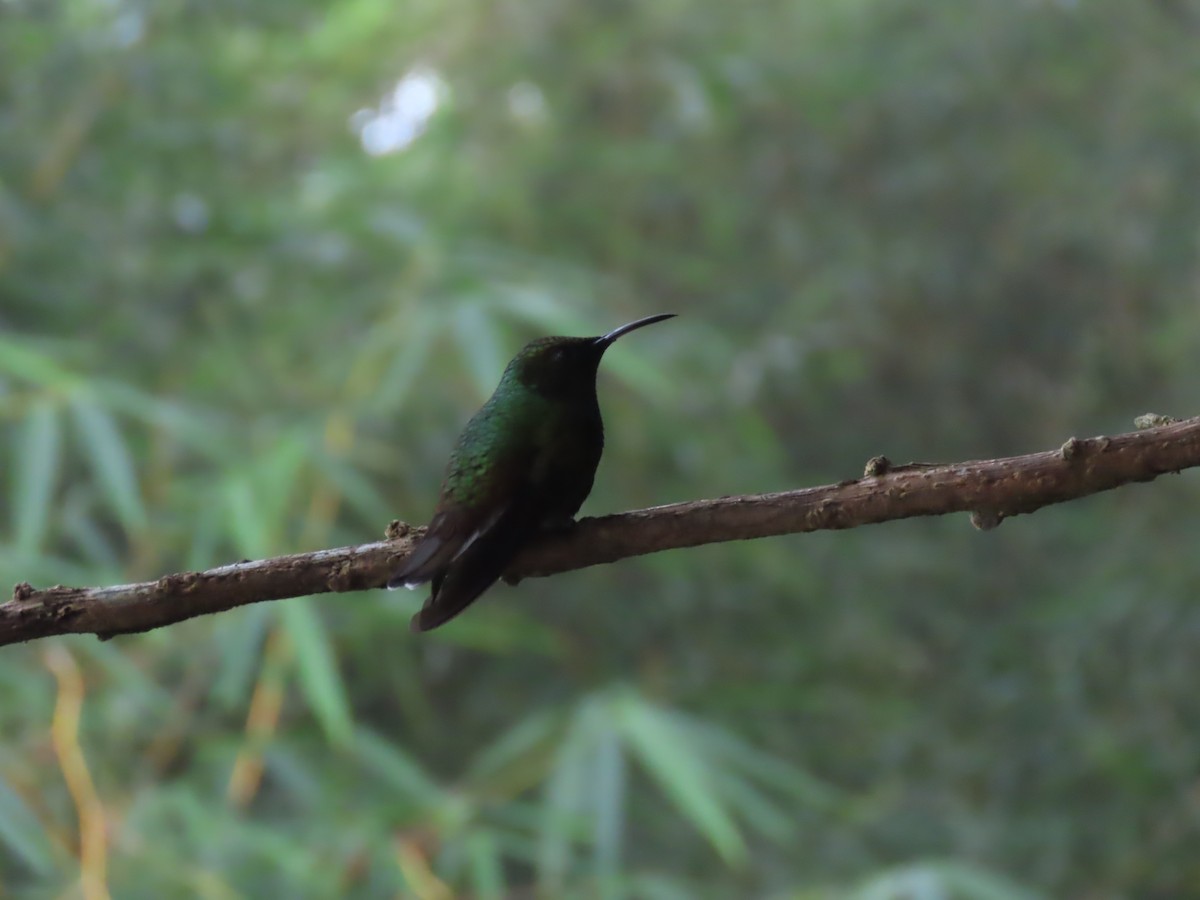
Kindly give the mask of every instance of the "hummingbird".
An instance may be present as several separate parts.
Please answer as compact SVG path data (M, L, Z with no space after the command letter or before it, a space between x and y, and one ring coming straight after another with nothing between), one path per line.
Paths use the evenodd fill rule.
M432 593L410 623L413 632L436 629L458 615L499 579L521 549L542 533L569 525L591 490L605 438L596 390L597 370L603 354L617 339L639 328L671 318L675 314L658 314L633 321L598 337L543 337L530 342L509 362L494 393L466 424L451 453L434 516L402 566L389 577L387 588L414 587L431 581Z

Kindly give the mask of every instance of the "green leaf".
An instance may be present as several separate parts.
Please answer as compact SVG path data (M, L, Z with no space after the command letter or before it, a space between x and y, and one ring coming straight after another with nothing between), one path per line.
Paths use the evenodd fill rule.
M13 472L13 524L18 552L33 554L42 544L48 527L59 465L61 429L59 416L54 405L48 402L39 402L32 407L19 435Z
M469 865L470 878L473 889L473 895L481 900L498 900L505 895L505 883L502 858L494 836L489 830L480 830L472 833L468 839L466 847Z
M607 886L614 884L620 873L621 851L625 820L626 762L618 732L609 726L600 733L593 749L594 769L591 785L594 871L600 885Z
M488 310L478 305L464 303L456 309L453 324L454 335L459 345L463 359L471 374L478 393L482 398L490 395L499 379L510 355L501 347L494 321Z
M222 528L220 498L215 498L207 491L203 496L196 498L197 504L193 509L189 510L190 532L184 566L191 569L201 570L212 566L217 558L217 549L225 535Z
M727 863L738 864L745 859L746 849L738 828L722 802L712 773L701 753L701 747L673 722L669 715L632 694L617 699L618 710L624 736L650 774L697 830L703 834Z
M49 875L55 870L54 847L45 828L21 798L4 780L0 777L0 844L4 845L30 869L40 875Z
M138 705L148 712L157 715L169 714L175 710L177 698L171 691L155 678L115 642L103 642L92 640L81 640L72 637L56 639L75 641L81 661L85 659L105 676L105 681L119 691L123 702Z
M387 354L387 364L372 386L371 396L365 399L365 408L369 411L391 416L406 406L413 389L420 384L419 377L425 370L436 345L437 329L435 319L422 310L409 316L398 318L388 328L370 336L371 352ZM398 345L404 349L397 353Z
M215 636L221 649L221 665L214 674L209 686L209 695L222 710L234 710L243 707L251 696L256 673L260 665L268 624L275 612L271 604L254 604L223 614L214 625Z
M630 879L628 895L639 900L692 900L695 896L694 892L683 885L680 880L660 875L638 875Z
M574 308L564 305L561 299L555 292L540 285L522 284L501 285L495 290L500 307L512 317L524 320L534 331L544 334L583 335L604 333L619 324L615 322L606 325L598 322L593 323ZM564 284L560 290L576 292L578 286Z
M720 773L720 793L726 804L738 813L742 821L759 832L782 844L795 838L795 821L793 816L747 780L730 770L722 769Z
M432 809L443 805L445 793L414 759L371 730L361 727L355 730L352 752L362 765L383 781L383 786L413 798L421 806Z
M548 625L519 610L498 603L481 605L476 615L462 617L456 620L453 629L447 629L443 639L456 645L501 656L520 652L522 655L561 658L564 652L560 636Z
M292 498L296 493L310 456L313 441L310 435L302 429L298 428L282 432L277 436L270 453L260 455L251 468L255 498L267 519L271 536L278 536L285 533ZM274 547L264 547L263 553L273 552Z
M673 382L670 373L661 363L662 351L650 352L645 345L635 351L629 351L629 345L638 342L621 339L605 355L604 368L609 375L626 383L640 396L665 407L678 401L680 385ZM643 339L650 336L650 331L659 329L660 325L654 325L639 334ZM665 329L674 327L670 321L660 326Z
M309 706L321 725L328 740L336 744L345 744L353 732L353 721L345 689L325 627L313 608L311 598L302 597L288 600L280 606L280 616L295 651L295 665L300 684Z
M90 563L94 573L89 577L94 581L99 575L94 571L101 568L119 572L121 565L121 552L114 546L112 529L107 522L98 522L92 505L82 493L71 494L67 493L61 496L61 512L59 516L59 530L65 543L75 544L75 551Z
M81 395L72 399L71 406L79 429L83 452L91 466L99 487L106 496L115 515L127 531L142 530L147 522L131 455L115 423L106 410L92 403L90 395Z
M930 861L911 864L888 870L871 878L848 896L850 900L890 900L901 897L917 900L940 900L950 897L960 900L1042 900L1043 896L1019 885L1011 880L977 866L953 861Z
M240 472L227 477L222 492L227 516L225 527L239 551L249 557L261 557L270 553L273 542L267 514L259 500L251 474Z
M512 768L521 767L533 758L544 756L551 739L562 726L561 716L556 712L548 710L530 714L504 733L476 757L470 769L473 778L489 778Z
M804 803L821 808L833 808L843 799L838 791L819 779L793 764L756 748L729 730L712 723L677 713L669 713L680 728L691 734L696 742L701 742L709 748L711 756L719 760L723 771L736 770L744 773L758 783L786 792Z
M214 460L223 460L228 452L231 435L228 428L218 426L217 417L211 414L203 414L174 398L163 399L117 381L89 381L90 390L108 410L122 414L169 434L175 439Z
M537 866L540 886L549 893L556 894L565 882L572 861L572 846L586 833L584 829L583 806L587 786L590 782L589 757L598 730L604 726L603 718L606 712L596 699L587 699L578 709L557 752L554 766L546 783L537 853Z
M320 472L337 490L347 505L367 521L386 522L395 515L395 510L390 507L386 499L386 494L366 476L348 462L324 452L315 452L312 458L312 462Z
M79 376L52 360L50 355L34 349L30 346L28 339L14 339L0 336L0 370L29 383L62 392L67 392L75 388L80 382Z

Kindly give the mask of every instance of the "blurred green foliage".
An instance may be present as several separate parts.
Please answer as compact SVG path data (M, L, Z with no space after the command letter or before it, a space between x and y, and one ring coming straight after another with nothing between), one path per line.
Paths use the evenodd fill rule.
M938 461L1047 448L1070 436L1126 430L1143 411L1195 415L1200 369L1200 5L1189 0L977 3L958 0L471 2L230 3L7 0L0 8L0 568L6 582L102 584L271 554L378 539L389 518L426 519L452 439L524 339L543 333L595 333L644 313L683 314L609 353L600 384L610 441L588 512L853 478L872 454ZM343 595L268 604L108 643L82 638L0 649L0 894L169 897L1027 898L1200 897L1200 725L1194 474L971 531L964 517L681 551L496 590L451 627L418 641L405 627L419 596Z

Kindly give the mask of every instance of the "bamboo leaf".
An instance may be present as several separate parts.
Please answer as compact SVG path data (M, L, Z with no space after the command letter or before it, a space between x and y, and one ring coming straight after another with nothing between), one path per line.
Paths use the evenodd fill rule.
M744 778L734 772L722 769L720 781L720 793L726 803L740 814L740 818L748 825L781 844L795 838L795 818L781 809L778 804Z
M219 425L217 415L203 414L173 398L162 399L118 381L89 381L89 388L108 410L126 415L135 420L168 433L175 439L212 459L221 460L229 447L229 429Z
M849 900L890 900L901 897L917 900L943 900L948 897L963 900L1042 900L1042 895L1031 891L1006 878L976 866L952 861L930 861L911 864L888 870L873 877L849 894Z
M433 351L437 335L436 323L431 315L413 315L403 322L403 329L398 328L380 331L374 340L378 345L370 349L376 353L385 353L388 357L387 366L378 378L370 398L366 400L368 410L392 415L407 404L412 391L419 383L419 376L425 370ZM397 341L402 342L403 352L396 352Z
M215 635L221 650L221 665L209 684L209 694L221 709L230 710L242 707L251 696L256 672L260 664L266 635L273 611L269 604L254 604L221 617L215 626Z
M801 801L814 807L829 808L837 805L843 799L834 788L795 765L756 748L729 730L693 717L671 713L680 728L690 733L697 742L702 742L711 749L712 755L720 760L722 771L731 769L742 772L757 783L787 792Z
M62 508L59 518L59 530L64 541L74 544L77 553L89 562L93 568L102 568L120 572L121 554L114 545L112 529L97 521L92 504L81 494L65 495L62 500Z
M695 895L691 890L681 884L679 880L660 875L637 875L629 881L629 896L642 900L693 900Z
M697 744L665 714L634 695L628 695L619 699L619 711L623 734L645 768L695 828L703 834L727 863L738 864L745 858L746 849L738 828L722 802L713 776Z
M13 524L18 552L31 555L43 544L51 515L51 508L58 475L61 431L58 412L50 402L42 402L33 406L19 434L13 473Z
M55 870L54 849L49 836L42 824L21 798L4 780L0 777L0 844L4 845L30 869L40 875L49 875Z
M359 727L354 733L353 752L356 758L388 787L414 799L422 806L435 809L443 804L445 795L440 787L413 758L371 730Z
M115 423L107 411L91 402L90 395L81 395L72 400L71 405L83 445L82 449L91 466L98 486L106 497L115 515L127 531L138 531L146 526L146 517L131 454Z
M79 376L52 360L51 356L31 347L28 340L6 337L0 334L0 370L22 380L42 387L64 392L74 389L80 382Z
M295 664L301 687L309 706L321 725L327 739L336 744L345 744L353 732L353 720L345 689L325 627L313 608L310 597L291 599L281 606L281 618L295 651Z
M559 890L565 881L572 862L572 848L583 834L583 803L590 777L588 766L590 752L603 712L593 698L584 702L576 713L560 747L549 779L546 784L537 854L539 884L550 893Z
M240 551L249 557L265 556L270 552L273 542L267 515L259 501L252 477L245 473L237 473L227 479L223 487L223 497L227 515L225 527Z
M320 472L338 491L349 507L355 510L365 521L387 521L396 514L386 501L386 494L365 475L348 462L324 452L315 452L311 459Z
M625 820L626 762L620 740L620 734L611 726L602 731L594 747L594 771L591 787L591 796L593 835L593 859L595 875L600 886L610 886L616 882L621 870L621 851Z
M471 833L466 846L471 881L474 895L482 900L498 900L505 895L505 881L503 871L503 861L496 841L492 833L486 829Z
M479 395L486 398L492 392L509 358L498 339L494 320L487 310L476 304L463 303L456 311L453 322L454 335L459 345L463 359L469 370Z
M292 500L302 479L302 473L309 460L312 443L310 436L303 429L292 429L279 434L270 454L263 454L251 468L255 488L254 493L267 519L270 534L274 537L284 534ZM265 548L263 552L271 552L273 548Z
M561 726L561 716L549 710L527 716L503 734L477 756L471 768L472 775L477 778L488 778L511 768L520 767L532 758L544 755L551 739Z

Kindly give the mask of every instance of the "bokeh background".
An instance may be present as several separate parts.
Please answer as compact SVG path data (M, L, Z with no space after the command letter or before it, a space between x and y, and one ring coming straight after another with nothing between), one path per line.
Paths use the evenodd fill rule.
M249 558L379 539L389 519L427 520L453 438L525 340L546 333L593 334L654 311L681 316L620 343L604 361L600 389L610 440L586 514L854 478L871 455L943 462L1047 449L1070 437L1129 430L1137 413L1197 414L1200 353L1200 4L1186 1L592 0L253 2L6 0L0 17L0 582L104 584ZM965 516L698 548L496 589L453 626L417 639L406 628L421 595L374 592L266 603L136 637L56 639L0 650L0 896L16 897L819 898L1200 898L1200 621L1196 475L1187 473L973 531Z

